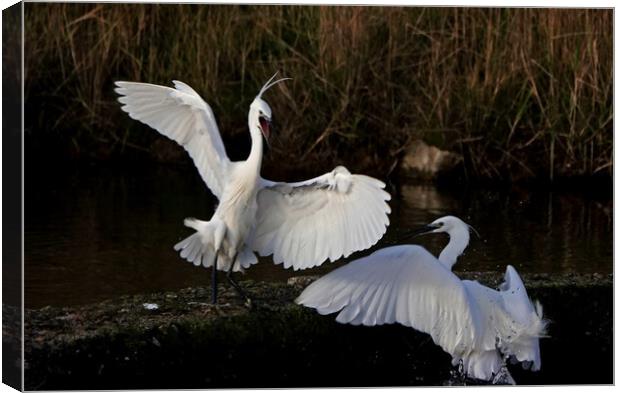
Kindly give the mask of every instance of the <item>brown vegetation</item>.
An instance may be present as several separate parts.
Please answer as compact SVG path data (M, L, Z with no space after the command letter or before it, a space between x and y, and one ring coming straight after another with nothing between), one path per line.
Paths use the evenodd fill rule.
M27 126L32 133L51 134L80 152L101 150L116 152L150 149L154 134L131 121L120 110L113 92L113 81L120 79L169 84L171 79L180 79L194 87L213 108L226 139L246 134L246 109L261 85L277 70L295 80L280 85L267 95L276 118L278 136L270 162L343 163L389 172L408 141L417 138L463 154L466 173L475 178L551 178L558 176L612 174L613 11L580 9L501 9L390 7L156 5L140 4L26 4L26 84Z

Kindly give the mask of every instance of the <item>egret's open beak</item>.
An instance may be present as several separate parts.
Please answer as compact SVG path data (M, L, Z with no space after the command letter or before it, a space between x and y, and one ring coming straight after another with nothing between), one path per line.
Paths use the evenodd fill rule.
M270 129L271 121L264 117L259 117L259 121L262 133L266 140L268 141L270 136Z
M264 117L259 117L259 122L262 134L263 134L266 144L267 150L271 150L270 141L269 143L270 133L271 121L268 119Z

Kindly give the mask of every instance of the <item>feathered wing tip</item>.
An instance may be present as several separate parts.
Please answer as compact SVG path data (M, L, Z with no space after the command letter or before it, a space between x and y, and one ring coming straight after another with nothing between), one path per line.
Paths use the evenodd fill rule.
M505 299L508 303L509 308L513 311L513 317L515 316L514 312L518 310L519 314L525 317L521 322L526 324L528 327L524 333L535 338L546 337L547 331L548 320L543 317L543 305L537 300L532 300L528 295L524 284L517 272L512 266L508 266L507 273L510 277L510 286L506 290L511 292L511 294L505 293L504 295ZM523 307L519 310L519 304ZM513 290L517 293L512 294Z
M277 76L278 72L276 72L265 84L261 89L258 94L257 96L259 99L262 95L264 93L270 88L276 84L287 80L292 80L292 78L283 78L273 81L276 76Z
M522 364L525 369L531 368L533 372L541 369L541 361L539 339L545 337L548 321L543 318L542 305L537 301L533 301L529 298L522 280L514 268L509 265L506 270L505 282L500 285L500 291L506 313L505 318L505 326L501 327L504 332L500 351L505 355L519 362L523 362Z
M531 337L544 337L546 333L546 328L548 321L543 318L543 307L539 301L532 301L528 295L524 283L514 267L508 264L505 275L505 281L500 285L500 289L505 300L507 308L512 316L517 318L520 322L528 327L524 333Z
M530 369L533 371L537 371L541 369L542 362L539 343L540 338L546 337L546 330L548 322L542 316L542 307L537 300L535 303L535 310L532 314L528 325L522 327L522 330L518 333L513 342L509 344L505 354L517 361L522 362L523 369Z
M537 300L533 302L536 316L532 325L532 330L531 335L539 338L548 337L547 332L547 328L550 321L543 317L543 308L541 303Z

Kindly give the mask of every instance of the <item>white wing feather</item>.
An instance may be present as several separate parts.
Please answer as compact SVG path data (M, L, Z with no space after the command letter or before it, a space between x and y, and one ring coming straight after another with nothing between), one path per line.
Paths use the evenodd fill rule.
M211 108L192 88L180 81L173 81L175 88L142 83L120 81L115 83L119 87L114 90L120 95L119 101L123 104L122 109L132 118L148 125L185 148L194 162L202 178L214 195L220 198L224 188L231 163L227 155Z
M431 335L433 341L453 357L453 365L463 362L464 371L472 377L489 380L500 371L502 364L500 353L514 357L519 361L532 361L534 370L540 369L540 354L538 340L545 330L539 305L535 311L525 292L525 287L514 269L509 265L506 274L506 280L501 291L493 290L474 281L462 281L425 249L415 245L403 245L385 248L333 271L309 285L295 301L300 304L314 308L322 315L340 311L336 319L340 323L360 324L371 326L396 322Z
M283 263L285 268L304 269L320 265L327 259L334 261L353 252L365 249L375 244L385 232L389 221L390 208L387 203L391 196L383 190L385 184L373 178L362 175L352 175L345 167L338 167L331 172L324 175L304 182L293 183L273 182L262 179L262 187L257 196L258 208L257 219L251 247L262 256L273 254L275 264Z
M354 261L329 273L308 286L296 300L297 303L314 308L322 315L340 311L336 320L341 323L361 324L371 326L397 322L431 335L434 341L449 353L456 353L473 346L475 338L475 332L468 298L460 280L424 248L414 245L402 245L381 249L368 256Z
M542 307L540 303L531 301L521 278L513 266L508 265L505 272L504 281L500 286L498 291L492 291L494 296L500 297L497 301L501 303L500 309L505 311L500 318L501 326L496 328L502 332L499 344L500 350L506 355L514 357L518 362L528 362L523 365L531 365L531 370L536 371L541 368L541 360L539 344L539 338L545 335L547 322L543 317ZM487 329L492 328L488 325Z

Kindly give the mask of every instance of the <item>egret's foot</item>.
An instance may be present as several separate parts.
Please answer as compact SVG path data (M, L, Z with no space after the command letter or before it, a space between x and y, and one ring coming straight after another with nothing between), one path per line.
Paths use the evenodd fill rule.
M244 300L244 304L247 308L252 309L253 305L252 299L248 296L238 283L233 279L231 273L227 274L227 278L232 286L235 288L238 293Z

